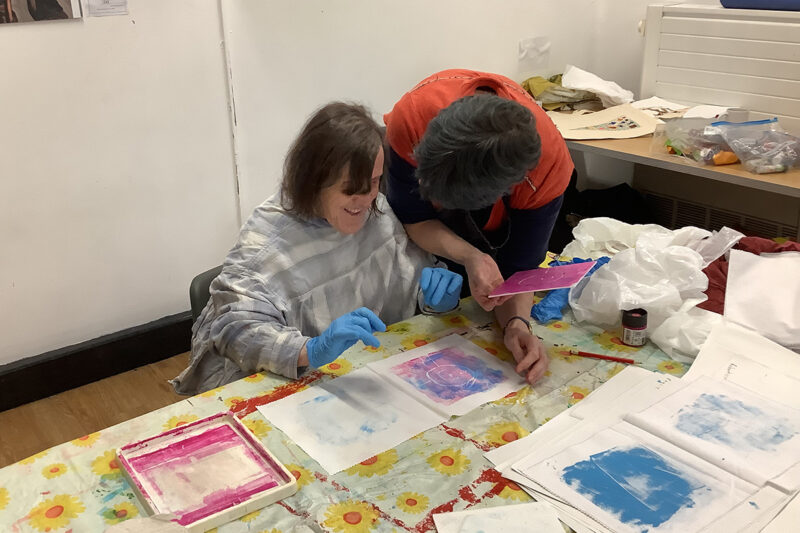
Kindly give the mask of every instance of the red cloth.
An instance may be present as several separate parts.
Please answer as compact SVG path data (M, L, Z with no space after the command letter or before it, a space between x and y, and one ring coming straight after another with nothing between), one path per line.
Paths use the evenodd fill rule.
M564 192L569 182L574 166L565 141L547 114L521 86L505 76L460 69L453 69L440 72L428 77L407 93L396 103L392 111L384 116L387 140L394 151L410 164L417 167L412 152L422 138L430 121L443 109L459 98L474 94L478 87L488 87L494 90L498 96L520 103L529 109L535 118L537 130L541 138L541 156L537 166L526 175L536 188L536 193L525 180L511 188L510 207L516 209L534 209L546 205ZM485 228L489 230L496 229L506 217L504 204L501 198L494 206Z
M698 305L698 307L723 315L729 263L723 255L705 268L703 272L707 275L709 282L708 289L704 292L708 296L708 300ZM732 248L745 251L759 255L766 253L775 253L787 251L800 251L800 243L789 241L779 244L772 240L759 237L744 237Z

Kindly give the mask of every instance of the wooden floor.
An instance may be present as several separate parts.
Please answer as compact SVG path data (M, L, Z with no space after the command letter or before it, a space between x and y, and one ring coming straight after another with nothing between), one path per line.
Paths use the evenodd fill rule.
M185 398L176 394L167 380L176 377L188 364L189 352L159 362L148 365L0 413L0 468L8 465L53 446L111 426L181 400Z

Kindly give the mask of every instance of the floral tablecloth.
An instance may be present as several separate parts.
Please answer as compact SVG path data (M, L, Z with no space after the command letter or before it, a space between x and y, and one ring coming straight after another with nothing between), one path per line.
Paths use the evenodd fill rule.
M511 362L512 357L502 344L501 333L491 314L482 311L472 299L465 299L459 310L444 316L419 316L390 326L381 336L381 348L352 347L342 358L295 381L268 374L257 374L42 452L0 470L0 532L94 532L143 513L113 455L116 447L224 410L231 410L296 476L300 488L295 495L216 529L221 533L312 531L353 532L434 530L433 514L455 510L530 501L530 497L514 483L503 479L483 456L484 452L521 437L580 400L623 368L621 364L569 356L569 347L632 358L647 369L680 375L687 369L650 344L637 349L621 345L619 333L574 324L570 312L560 321L534 326L535 333L544 339L552 360L544 380L420 434L399 445L335 475L328 475L315 461L264 418L255 408L347 373L370 362L424 344L452 333L460 333L500 359Z

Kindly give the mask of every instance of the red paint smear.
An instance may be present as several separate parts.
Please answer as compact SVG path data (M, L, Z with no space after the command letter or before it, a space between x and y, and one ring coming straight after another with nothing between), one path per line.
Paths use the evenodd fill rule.
M256 411L258 406L268 404L288 396L298 391L304 387L320 379L324 374L318 371L315 371L297 380L277 387L268 393L235 403L230 410L237 415L237 417L242 418Z
M458 492L461 499L469 503L474 504L478 502L479 500L469 486L465 486L460 488Z
M300 512L295 509L291 507L283 501L278 501L275 503L284 508L293 515L299 517L306 519L310 519L310 514L306 512Z
M430 511L423 520L418 523L413 530L418 533L434 530L433 515L443 512L452 512L456 503L460 500L469 503L465 508L469 508L483 500L485 496L492 497L500 493L509 481L504 479L498 470L492 469L487 469L482 472L475 481L459 489L459 497L444 503ZM472 489L478 485L487 482L495 483L495 486L482 497L477 497Z
M445 424L441 424L440 427L449 435L471 443L475 446L481 450L485 452L491 450L492 446L488 444L479 442L473 439L467 438L463 431L455 428L450 427Z
M349 493L350 489L341 485L335 481L329 479L321 473L317 472L313 472L315 477L320 481L324 483L328 483L336 489L345 492Z

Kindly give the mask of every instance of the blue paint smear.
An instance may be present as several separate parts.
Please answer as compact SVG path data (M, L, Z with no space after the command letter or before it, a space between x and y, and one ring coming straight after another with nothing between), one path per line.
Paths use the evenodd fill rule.
M303 402L297 406L299 420L303 420L309 432L313 434L318 441L333 446L345 446L358 442L363 441L366 436L385 431L397 423L398 417L397 412L392 410L372 411L359 413L362 420L342 419L342 414L338 409L340 404L331 401L336 397L329 393L325 393Z
M694 507L693 492L705 488L703 484L693 480L689 475L681 472L665 461L661 456L646 448L638 446L628 449L614 448L593 455L587 460L576 463L564 469L561 474L562 480L579 493L591 500L594 504L619 517L621 522L637 527L658 526L669 520L681 509Z
M505 380L502 370L490 368L481 358L466 354L455 348L445 348L445 349L414 359L393 367L393 371L404 380L431 398L441 403L449 405L470 395L488 390Z
M676 429L684 433L711 442L721 444L740 451L750 449L774 451L778 445L798 435L798 428L786 418L771 416L757 407L729 397L725 395L704 394L700 395L693 404L680 410L677 417Z

